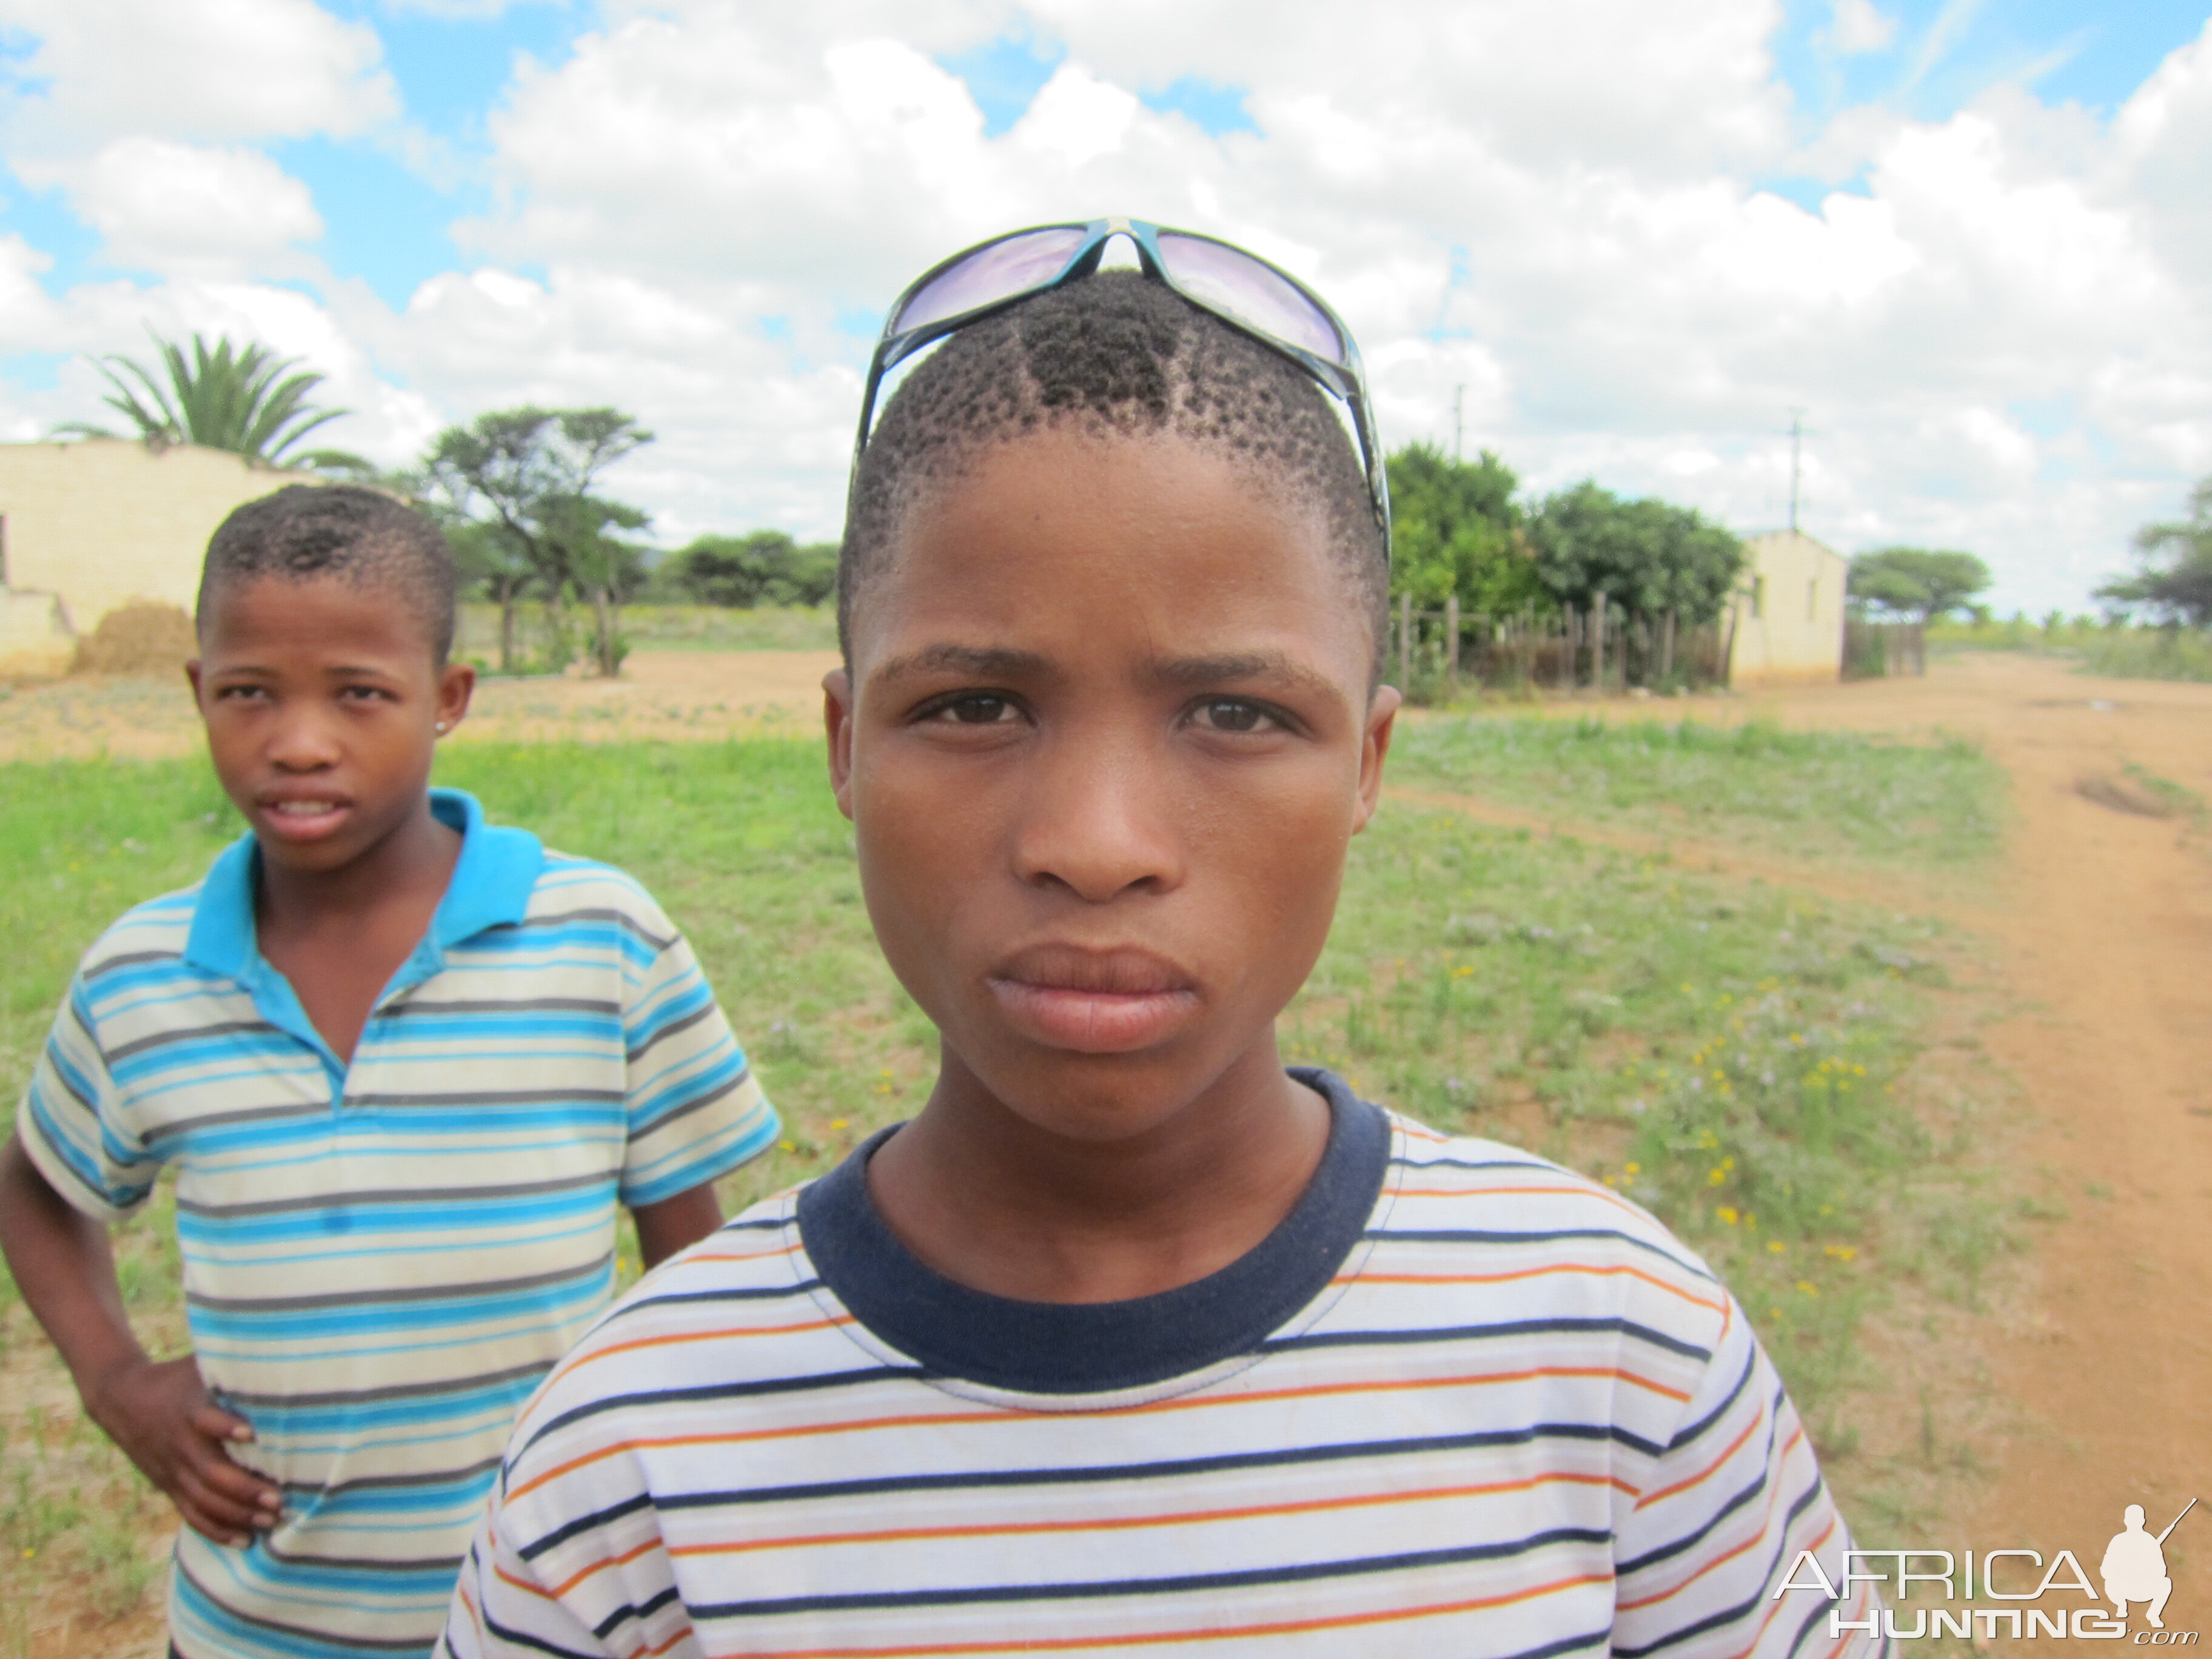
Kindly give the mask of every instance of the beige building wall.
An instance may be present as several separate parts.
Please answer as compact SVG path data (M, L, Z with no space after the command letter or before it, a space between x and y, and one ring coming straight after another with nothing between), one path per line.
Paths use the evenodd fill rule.
M0 581L7 591L5 638L33 626L27 608L19 619L17 607L47 595L59 601L62 624L74 635L89 635L109 611L134 599L171 605L191 613L206 544L216 527L236 507L295 483L313 481L307 476L253 465L234 454L191 445L154 451L137 441L94 440L0 445Z
M1848 560L1814 538L1795 531L1781 531L1747 538L1748 561L1724 626L1730 629L1729 683L1738 687L1836 682L1841 678Z

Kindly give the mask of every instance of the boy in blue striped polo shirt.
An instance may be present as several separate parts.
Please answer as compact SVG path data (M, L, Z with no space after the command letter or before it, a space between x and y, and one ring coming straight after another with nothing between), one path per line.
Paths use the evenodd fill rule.
M1218 1659L1821 1659L1883 1645L1863 1582L1842 1601L1789 1588L1803 1551L1838 1583L1849 1540L1775 1372L1724 1286L1649 1215L1601 1186L1508 1146L1443 1135L1358 1097L1339 1077L1282 1065L1275 1024L1323 947L1352 838L1374 811L1399 694L1376 682L1387 568L1387 507L1355 352L1328 308L1282 272L1213 239L1112 220L1018 232L936 267L894 307L868 386L909 349L942 340L861 434L840 572L845 666L827 682L830 763L881 947L941 1036L939 1073L925 1107L817 1182L759 1204L608 1313L524 1411L444 1638L452 1659L970 1659L1016 1653L1202 1655ZM1134 240L1142 273L1097 270L1103 246Z
M22 1293L67 1361L88 1410L182 1514L168 1607L173 1650L189 1659L319 1659L428 1653L516 1409L608 1300L614 1281L617 1205L629 1206L648 1267L712 1231L721 1219L712 1182L771 1143L777 1124L686 943L637 883L607 866L548 851L524 830L489 826L470 796L427 787L435 740L465 714L474 673L451 660L455 577L442 534L420 514L363 489L293 487L238 509L212 538L198 607L201 657L189 667L217 774L250 827L196 888L138 906L93 946L72 983L0 1162L0 1244ZM173 1162L192 1353L156 1363L136 1342L121 1306L104 1224L143 1204Z

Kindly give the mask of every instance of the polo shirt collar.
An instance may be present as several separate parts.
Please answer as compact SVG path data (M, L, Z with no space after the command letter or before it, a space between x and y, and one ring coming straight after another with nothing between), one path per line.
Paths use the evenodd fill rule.
M523 921L544 860L541 843L526 830L485 824L479 803L467 792L434 787L429 793L433 815L463 835L460 854L425 939L402 975L412 969L436 971L447 948L491 927ZM250 830L217 857L201 884L184 954L187 962L246 983L260 977L253 896L258 847Z

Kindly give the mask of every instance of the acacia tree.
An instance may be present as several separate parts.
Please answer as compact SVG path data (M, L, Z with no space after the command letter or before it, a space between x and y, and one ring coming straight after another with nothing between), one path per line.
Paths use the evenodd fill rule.
M373 474L370 463L348 452L328 449L292 453L308 434L351 411L314 405L309 396L325 378L319 372L297 368L301 359L280 357L258 343L238 347L224 336L211 345L198 332L191 336L190 356L179 343L152 336L159 355L159 371L119 354L90 361L113 389L103 400L137 428L132 434L154 447L187 443L231 452L263 465L305 466L349 474ZM117 437L112 430L84 422L70 422L55 428L56 436Z
M697 538L670 559L659 573L666 585L702 604L746 608L757 605L817 605L827 599L835 590L838 551L836 544L799 544L783 531L760 530L742 537L708 535Z
M2096 589L2096 596L2124 610L2141 608L2169 623L2181 623L2199 629L2212 628L2212 477L2206 477L2191 490L2186 520L2147 524L2137 532L2135 542L2142 568L2135 576L2118 579Z
M1453 459L1432 444L1415 443L1399 449L1388 459L1393 520L1393 591L1409 594L1421 609L1436 609L1455 592L1469 611L1498 616L1549 600L1534 574L1514 494L1518 478L1496 454L1486 449L1474 463Z
M1624 500L1589 480L1547 498L1529 520L1536 575L1548 592L1564 605L1591 606L1599 595L1631 614L1657 617L1670 611L1692 624L1709 622L1720 615L1747 556L1740 538L1697 512L1654 499Z
M423 465L428 493L449 516L482 527L471 549L482 563L488 594L501 605L502 668L512 670L514 608L532 584L556 604L572 592L592 605L594 620L592 653L599 672L611 677L620 672L619 605L642 577L642 561L635 547L609 532L643 528L650 520L641 510L596 494L601 474L653 437L630 416L610 408L554 410L528 406L482 415L471 426L450 428L434 442Z
M1923 624L1964 607L1992 584L1992 574L1982 559L1968 552L1893 546L1865 552L1852 558L1847 588L1848 597L1891 612L1914 617Z

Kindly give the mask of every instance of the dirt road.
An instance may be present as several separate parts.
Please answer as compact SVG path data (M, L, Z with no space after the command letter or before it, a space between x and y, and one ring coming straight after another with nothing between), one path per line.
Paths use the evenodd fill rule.
M2206 1501L2166 1546L2176 1592L2166 1621L2177 1631L2212 1626L2212 836L2180 817L2151 817L2126 809L2157 804L2144 772L2212 799L2212 686L2088 679L2046 659L1991 653L1936 661L1926 679L1889 681L1692 706L1700 717L1735 720L1765 714L1790 726L1904 731L1938 728L1980 738L2011 773L2016 819L1988 930L2002 943L2011 988L2027 1011L1987 1034L1992 1054L2018 1077L2035 1115L2026 1159L2054 1173L2070 1215L2042 1234L2032 1317L1995 1335L1993 1391L2018 1403L2017 1427L2000 1447L2000 1472L1959 1537L1924 1540L1934 1547L2072 1549L2092 1578L2128 1504L2142 1503L2155 1533L2198 1495Z

